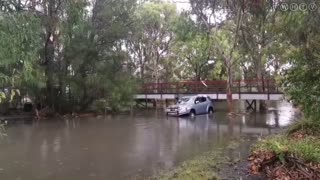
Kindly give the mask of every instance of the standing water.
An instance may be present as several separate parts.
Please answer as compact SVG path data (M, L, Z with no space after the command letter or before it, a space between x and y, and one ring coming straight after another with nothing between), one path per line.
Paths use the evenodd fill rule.
M46 120L35 123L17 123L7 127L7 138L0 143L0 179L13 180L35 180L39 179L52 180L57 179L80 180L115 180L128 179L138 174L143 174L143 177L151 176L160 170L171 168L197 155L218 147L234 138L243 135L251 137L271 134L275 129L289 125L294 118L294 111L290 104L282 102L273 105L273 110L266 113L254 113L237 115L233 120L229 120L225 103L217 103L217 110L213 116L204 115L198 116L194 119L170 117L166 117L163 112L150 111L139 111L132 115L123 115L106 117L68 120Z

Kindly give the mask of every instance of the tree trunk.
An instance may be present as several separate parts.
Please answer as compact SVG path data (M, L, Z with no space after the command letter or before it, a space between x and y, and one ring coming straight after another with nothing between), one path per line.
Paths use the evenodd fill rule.
M141 65L140 70L140 77L143 84L145 82L144 73L145 75L144 70L144 65Z
M258 55L257 72L257 77L259 81L258 85L259 89L258 87L259 92L265 92L263 72L265 67L264 66L262 63L263 51L263 50L265 47L265 40L266 42L265 35L265 23L266 15L264 12L259 26L260 30L260 34L261 38L259 43L260 47L260 49L258 49ZM267 106L266 101L262 100L260 101L259 102L259 110L261 111L265 111L267 110Z
M231 61L230 59L226 59L227 69L227 90L226 88L228 107L230 112L233 112L234 111L233 106L232 89L233 79L232 75L233 77L232 70Z
M46 84L47 92L48 92L46 97L47 104L50 108L54 109L54 94L53 75L53 70L52 72L53 66L53 62L54 48L53 41L50 40L52 30L50 28L47 29L48 39L45 46L45 62L46 66L45 71L47 78Z
M201 81L200 68L199 69L198 65L196 65L195 72L195 80L197 81Z
M46 16L48 17L47 22L43 23L46 24L46 37L44 51L45 66L45 71L47 78L46 84L47 92L46 100L47 104L50 108L54 110L55 99L54 86L54 77L53 79L54 73L54 57L55 49L54 45L55 37L54 39L55 27L55 12L56 14L55 5L55 0L48 0L48 4L44 3L44 11Z
M258 88L257 88L260 93L261 93L265 92L264 79L262 69L262 63L261 65L262 59L262 55L260 51L259 53L259 57L258 57L256 70L258 82L257 81ZM261 111L265 111L267 110L267 106L266 101L262 100L260 100L259 103L259 110Z

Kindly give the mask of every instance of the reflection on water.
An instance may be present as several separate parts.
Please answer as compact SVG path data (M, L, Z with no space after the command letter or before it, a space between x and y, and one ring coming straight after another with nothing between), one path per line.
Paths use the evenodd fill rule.
M222 110L225 104L218 104L217 111L213 116L203 115L199 116L195 119L168 117L164 116L162 112L150 111L137 112L134 116L122 116L59 121L57 120L47 121L31 124L17 124L8 128L8 139L0 145L0 179L31 179L66 179L71 180L104 179L126 179L137 174L151 175L161 169L172 167L183 161L228 141L240 135L253 136L270 134L274 128L288 125L294 117L294 113L290 105L283 103L275 104L273 110L267 113L254 113L247 115L237 115L229 120L227 112Z

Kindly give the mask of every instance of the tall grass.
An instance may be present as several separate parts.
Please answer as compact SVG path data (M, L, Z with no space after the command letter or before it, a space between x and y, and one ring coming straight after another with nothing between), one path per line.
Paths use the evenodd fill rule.
M297 140L299 139L289 138L285 136L281 135L279 136L275 136L259 142L253 147L253 151L269 151L273 152L277 154L277 156L282 157L289 155L291 155L299 158L307 162L311 162L320 163L320 142L318 138L311 137L307 137Z
M188 160L178 167L170 171L161 173L161 174L155 177L151 178L153 180L197 180L206 179L215 180L219 179L215 172L218 168L219 163L221 163L222 159L221 153L212 151L198 156L190 160Z
M320 136L320 122L311 120L309 119L304 119L300 121L299 121L291 126L288 130L287 133L289 136L294 133L300 131L307 135L311 135Z

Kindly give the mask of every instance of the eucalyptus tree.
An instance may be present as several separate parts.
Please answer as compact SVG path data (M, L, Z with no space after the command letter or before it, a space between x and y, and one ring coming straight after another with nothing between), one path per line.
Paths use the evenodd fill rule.
M281 54L285 54L284 49L288 43L283 39L283 33L277 30L280 14L279 4L274 1L260 1L256 2L252 2L246 5L243 11L243 20L240 29L241 33L241 37L239 40L239 46L242 52L246 56L247 68L249 63L252 68L254 74L251 78L263 79L268 76L279 74L280 67L288 62L280 58ZM274 72L268 72L268 68L272 68Z
M211 47L212 43L211 39L207 34L200 31L196 23L192 19L188 12L182 12L177 19L173 27L173 32L174 30L176 40L175 44L171 47L173 58L175 58L175 61L180 70L179 75L181 79L191 79L196 80L207 79L209 75L210 71L209 64L212 63L211 65L214 66L214 60Z
M84 13L78 14L79 10L73 10L77 6L70 4L69 15L64 24L65 26L65 50L64 57L66 64L63 72L67 74L66 85L68 90L65 94L68 98L82 110L86 109L90 105L99 98L106 99L112 109L116 110L123 104L131 100L134 89L133 79L129 73L128 68L126 63L128 56L123 42L127 39L129 30L132 26L132 15L136 5L134 1L114 1L110 0L104 1L97 0L93 6L92 12L85 12L86 6L79 7Z
M140 78L143 82L150 81L159 82L164 75L165 70L164 65L170 54L170 48L174 42L174 34L172 30L172 26L177 17L177 12L176 7L174 4L163 2L145 2L139 6L135 12L134 17L134 22L135 26L130 33L130 36L127 41L127 47L131 55L132 61L136 68Z
M223 63L226 69L227 81L228 81L227 86L228 101L230 105L232 101L232 89L234 66L239 57L237 46L238 42L240 25L242 22L242 17L243 13L242 8L242 1L232 1L234 2L215 0L189 0L192 8L192 13L196 16L196 20L200 27L203 31L208 33L208 36L212 36L213 40L213 47L215 56L219 58Z
M289 46L287 46L285 56L282 58L288 58L290 65L281 77L283 87L289 99L290 99L296 104L298 104L305 114L304 114L308 119L319 123L320 115L319 105L320 103L320 61L320 31L319 27L320 23L320 14L319 9L310 9L302 11L284 11L279 14L277 31L283 35L283 41L289 43ZM310 3L315 3L314 6L320 7L320 3L317 1L307 1ZM303 1L297 1L300 2L306 3Z
M38 74L33 71L37 66L38 55L39 45L39 39L33 38L40 34L39 26L39 22L34 16L27 13L15 14L9 14L5 13L0 15L0 51L1 85L3 88L8 86L17 87L26 82L33 83L32 78L36 78L33 76Z
M96 100L102 98L107 99L111 106L118 108L113 103L125 103L131 99L134 88L131 75L127 73L126 61L128 54L124 47L124 43L132 24L131 18L136 5L136 1L129 1L97 0L93 5L91 1L83 0L37 0L27 1L13 0L11 1L0 1L1 13L1 20L0 31L1 41L0 66L5 82L3 86L12 85L13 79L15 85L20 81L26 79L20 87L22 89L32 85L31 80L36 84L46 84L32 90L36 103L41 102L54 110L85 110Z
M50 23L56 30L52 31L56 34L52 36L49 41L55 40L52 47L54 57L51 65L46 64L47 68L51 67L49 75L47 72L47 80L53 80L46 83L53 87L53 93L52 97L49 89L45 92L45 96L50 97L54 100L46 102L58 111L66 110L69 111L86 110L97 100L102 99L106 100L111 108L115 110L122 104L131 100L131 96L134 90L132 83L132 79L125 69L125 62L128 56L123 44L127 36L132 23L131 19L135 6L135 1L126 1L98 0L91 4L92 1L82 0L76 1L63 1L57 14L55 22Z
M199 35L201 34L194 36L192 40L184 41L178 41L175 45L172 50L175 54L176 59L176 63L181 66L183 66L181 73L185 73L181 77L189 79L197 80L198 81L203 80L208 78L210 72L209 65L214 66L215 60L214 62L214 57L212 55L211 45L211 41L207 39L206 35Z
M276 61L277 59L275 55L272 55L270 50L275 46L277 42L276 40L277 36L274 32L274 23L276 18L277 10L277 5L273 1L263 0L261 1L257 1L243 2L242 7L242 22L240 25L240 29L239 48L242 54L246 58L243 58L241 63L242 67L245 72L246 78L254 78L258 79L258 87L259 91L265 91L265 85L263 79L270 78L270 74L267 74L267 67L270 61L274 59ZM264 101L260 101L260 110L266 110L266 104ZM251 73L247 72L251 69ZM252 77L248 77L249 74Z
M32 13L23 10L22 4L9 4L4 2L0 6L1 9L0 14L0 75L1 96L0 100L4 106L8 105L9 101L12 101L15 95L19 95L21 89L25 90L22 93L24 94L42 86L44 78L42 74L42 69L39 65L39 56L40 42L39 38L34 38L40 36L40 23L38 18ZM15 1L11 2L15 3Z

